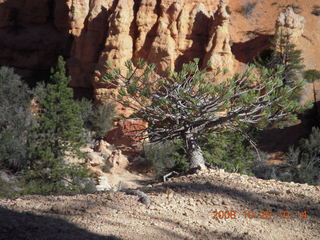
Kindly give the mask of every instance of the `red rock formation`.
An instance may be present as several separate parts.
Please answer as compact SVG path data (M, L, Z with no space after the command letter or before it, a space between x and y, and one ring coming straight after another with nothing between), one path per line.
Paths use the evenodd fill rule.
M140 148L138 147L140 146L135 146L133 145L142 140L142 138L136 136L137 134L142 133L147 126L147 124L141 120L136 120L130 119L132 120L128 120L122 121L117 123L114 129L109 132L108 133L105 139L109 142L117 146L130 147L134 147L130 149L124 149L124 152L132 152L132 150Z
M232 74L234 65L234 59L233 55L231 51L230 43L231 39L229 30L230 20L230 15L227 10L227 5L230 0L220 0L220 5L219 3L218 9L214 16L212 20L212 24L210 34L210 39L206 49L206 54L204 60L204 66L210 61L212 70L215 71L218 69L222 70L227 68Z
M30 76L37 70L47 70L53 65L58 54L64 54L68 59L69 70L72 77L71 85L75 87L96 87L98 96L101 87L99 77L104 70L103 66L105 60L111 60L118 67L123 68L123 63L128 59L144 58L149 62L154 62L158 64L158 72L162 73L167 67L178 70L183 62L187 62L196 57L200 58L204 64L210 59L216 67L226 67L232 70L234 60L232 54L239 54L246 55L247 48L257 47L243 44L242 48L234 48L231 55L229 42L237 42L245 40L250 32L262 39L265 33L272 35L273 27L282 6L287 4L287 0L279 0L277 4L271 4L267 1L259 1L250 19L244 18L239 11L244 2L235 0L230 2L230 12L225 11L227 2L216 0L183 0L179 1L163 0L118 1L114 0L24 0L0 0L0 64L14 66L24 75ZM311 51L311 46L320 41L319 37L314 33L320 29L316 22L316 16L312 15L310 9L317 1L312 0L307 3L302 0L297 0L297 4L303 9L302 13L307 20L308 24L305 32L306 38L299 38L299 44L304 50L304 56L308 59L307 64L311 68L320 68L320 64L310 60L315 58L319 53L317 49ZM278 18L278 24L290 26L297 20L291 20L283 16ZM287 15L294 15L288 11ZM256 41L257 45L262 41Z

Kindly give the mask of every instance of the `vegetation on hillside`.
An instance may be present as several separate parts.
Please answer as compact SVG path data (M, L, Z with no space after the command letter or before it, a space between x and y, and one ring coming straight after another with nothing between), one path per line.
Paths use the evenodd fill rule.
M316 185L320 185L320 130L318 127L314 127L311 133L308 138L301 140L298 146L290 148L287 156L288 168L285 175L283 173L280 179L286 181L292 181L302 183L306 183Z
M83 165L70 163L67 159L72 157L81 158L85 156L80 152L80 147L89 140L85 138L87 132L93 138L101 138L111 125L112 121L113 105L105 105L93 107L91 102L84 100L80 102L73 99L73 90L68 87L71 78L67 76L64 59L59 57L57 65L51 69L50 84L41 83L31 91L16 73L11 68L0 67L0 81L1 85L0 92L0 108L2 112L0 119L0 168L15 173L19 177L20 183L14 182L20 187L16 187L22 193L45 193L43 194L70 192L78 192L84 190L88 182L86 169ZM10 195L14 195L14 190L8 187L0 191L5 194L10 192Z

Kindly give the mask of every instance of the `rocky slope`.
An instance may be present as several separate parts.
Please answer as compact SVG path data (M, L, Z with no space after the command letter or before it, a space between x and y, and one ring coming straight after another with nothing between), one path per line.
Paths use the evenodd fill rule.
M274 180L266 181L242 175L226 173L221 170L209 170L195 175L180 176L165 183L155 183L147 185L141 189L151 198L151 205L148 207L138 201L138 197L121 192L108 192L95 194L68 196L25 196L15 200L0 199L0 239L31 239L35 240L58 239L64 240L79 239L131 239L210 239L283 240L289 239L304 240L314 240L319 239L320 229L320 188L304 184L286 183L278 182Z
M99 88L104 86L99 84L99 77L104 70L103 66L106 60L111 60L116 67L123 67L124 62L129 59L143 58L158 65L157 72L162 73L166 67L177 69L184 63L196 57L202 59L203 63L210 59L214 64L214 68L221 67L227 67L231 70L237 70L249 61L260 51L268 46L270 37L274 34L276 20L283 7L292 4L301 8L300 14L305 18L305 25L302 37L296 42L303 51L307 67L320 69L318 58L320 51L317 47L320 41L319 33L320 27L319 18L311 13L313 6L317 4L316 0L298 0L294 1L282 0L275 2L271 0L265 0L257 1L251 15L245 15L242 10L248 1L236 0L231 1L223 0L192 0L175 1L165 0L137 0L133 1L119 0L61 0L57 1L49 0L0 0L0 64L14 66L25 76L42 77L38 74L46 71L54 62L58 53L67 56L70 73L73 79L71 85L75 87L96 88L99 96ZM288 23L288 27L292 27L292 23Z

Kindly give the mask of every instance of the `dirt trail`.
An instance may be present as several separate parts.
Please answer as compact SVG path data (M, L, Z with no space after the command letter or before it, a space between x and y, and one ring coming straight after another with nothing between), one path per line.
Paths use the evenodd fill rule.
M94 239L182 239L247 239L253 240L264 239L268 240L275 239L298 239L313 240L320 239L320 187L310 186L305 184L283 183L272 180L266 181L242 175L226 173L221 170L210 170L198 174L179 177L172 179L168 182L155 184L142 189L153 200L149 208L138 201L138 197L119 192L69 196L27 196L14 200L0 199L0 239L57 239L61 240Z

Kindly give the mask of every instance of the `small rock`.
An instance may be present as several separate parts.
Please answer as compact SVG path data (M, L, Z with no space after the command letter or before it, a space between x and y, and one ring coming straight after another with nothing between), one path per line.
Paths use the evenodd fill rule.
M109 156L111 156L112 152L111 145L105 141L101 140L103 141L100 141L100 143L95 149L96 151L106 155Z
M121 150L117 150L113 151L111 156L108 158L107 163L109 166L110 164L110 172L117 173L115 172L123 171L123 169L126 169L129 164L128 158L124 155L122 154Z
M270 190L265 193L276 195L280 195L282 193L280 191L274 190Z
M97 191L108 191L112 189L109 183L107 176L101 176L98 181L99 183L96 187Z
M228 205L230 203L228 201L224 200L222 200L221 204L224 205Z
M91 166L100 166L104 165L104 159L99 153L95 152L91 152L87 154L88 159L89 157L89 162Z

